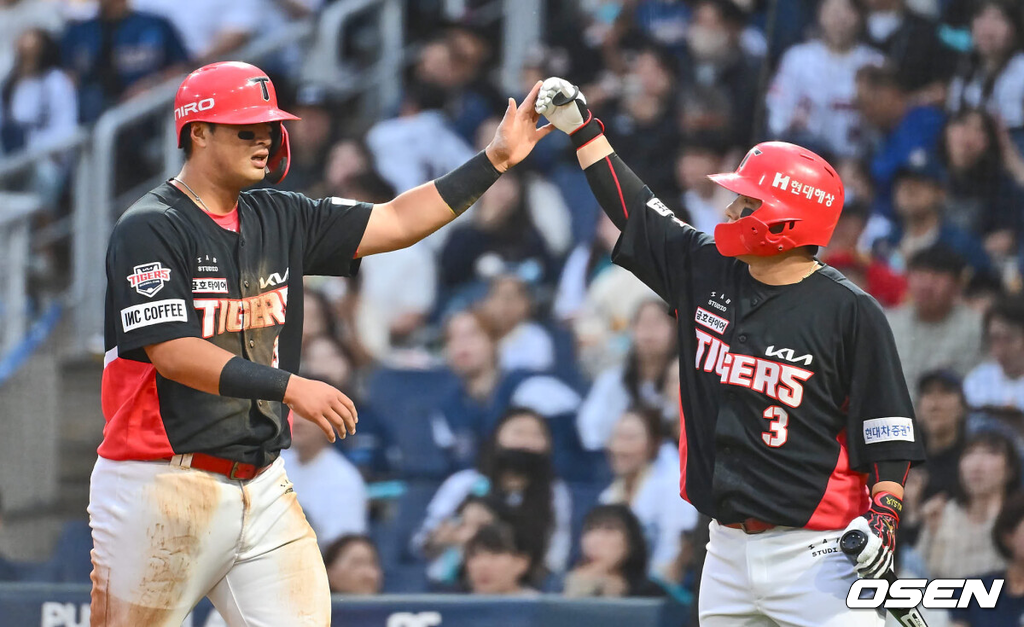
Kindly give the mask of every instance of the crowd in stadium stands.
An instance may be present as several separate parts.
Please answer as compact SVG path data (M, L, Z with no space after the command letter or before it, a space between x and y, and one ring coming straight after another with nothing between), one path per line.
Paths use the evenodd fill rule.
M490 137L510 95L520 98L535 80L558 74L580 84L617 151L679 217L706 231L722 220L729 198L705 175L732 169L754 141L782 138L815 149L835 165L846 185L846 205L832 243L819 254L886 306L931 461L909 476L899 558L905 572L933 577L1006 575L1005 612L1024 613L1024 497L1020 492L1024 413L1024 10L1013 0L579 0L547 3L544 45L528 53L517 94L506 94L498 81L500 31L471 0L462 21L443 22L437 2L407 3L407 40L413 44L400 105L381 119L362 121L324 85L296 84L297 50L265 60L285 104L303 118L289 125L294 156L285 189L378 202L439 176L469 158ZM286 462L300 500L320 538L334 591L358 593L423 590L520 595L563 590L570 597L668 595L685 605L692 602L705 522L678 498L678 369L673 312L610 258L618 233L598 208L565 138L555 133L489 190L466 217L407 250L365 259L355 279L307 278L303 371L349 393L361 409L360 434L332 447L298 419ZM18 45L0 54L0 143L5 154L54 141L170 75L226 55L256 34L322 9L323 0L257 0L259 11L233 0L0 0L0 36ZM70 162L56 157L35 172L32 188L57 199ZM995 625L966 610L952 617L964 626Z

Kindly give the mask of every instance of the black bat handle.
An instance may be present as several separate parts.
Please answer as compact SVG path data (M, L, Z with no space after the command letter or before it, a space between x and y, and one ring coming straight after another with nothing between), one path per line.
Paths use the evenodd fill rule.
M840 541L840 547L844 554L852 558L857 558L866 546L868 538L864 533L858 530L850 530L843 535Z
M855 560L866 546L868 539L865 533L858 530L849 530L840 538L840 549L851 559ZM889 611L903 627L927 627L925 620L917 609L890 609ZM895 573L890 569L883 576L890 584L894 584L897 580Z

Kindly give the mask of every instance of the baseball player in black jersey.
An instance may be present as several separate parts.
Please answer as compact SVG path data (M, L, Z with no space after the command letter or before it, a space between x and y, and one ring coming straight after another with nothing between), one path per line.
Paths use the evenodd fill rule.
M782 141L759 144L748 153L735 173L716 175L711 178L738 195L712 238L676 218L616 155L578 88L560 78L549 78L538 95L536 110L571 138L594 195L621 232L612 257L666 300L678 318L681 398L680 495L713 519L701 586L699 614L702 626L875 626L885 622L877 611L849 611L844 601L856 576L877 577L891 568L905 479L911 465L923 460L923 451L890 329L879 304L836 271L815 259L816 246L827 245L843 205L843 188L837 173L817 154ZM837 544L845 529L860 529L870 538L854 569Z
M277 182L287 173L288 136L282 122L296 118L278 108L273 84L258 67L229 61L206 66L188 75L177 93L174 112L179 139L188 159L178 175L145 195L117 221L107 251L106 342L101 394L106 426L91 480L89 514L94 537L91 618L92 626L178 626L202 596L209 596L229 625L258 626L329 625L330 601L325 571L313 532L297 502L278 452L290 444L289 412L319 425L330 440L356 431L357 410L345 395L327 384L298 377L304 274L351 276L361 257L409 246L462 214L507 168L522 160L552 127L537 128L536 86L518 110L512 98L492 142L481 153L449 174L378 206L334 197L319 200L269 189L241 191L265 179Z

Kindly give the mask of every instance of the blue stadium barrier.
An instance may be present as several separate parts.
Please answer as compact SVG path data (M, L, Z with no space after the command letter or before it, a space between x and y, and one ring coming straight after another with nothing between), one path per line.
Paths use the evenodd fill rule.
M547 627L619 627L627 624L631 627L680 627L687 624L686 611L668 601L643 599L604 600L571 600L545 595L529 598L516 598L446 595L418 595L400 596L386 595L375 597L332 597L332 624L354 627ZM86 627L89 623L89 585L0 584L0 627ZM205 598L184 622L182 627L206 627L213 606Z

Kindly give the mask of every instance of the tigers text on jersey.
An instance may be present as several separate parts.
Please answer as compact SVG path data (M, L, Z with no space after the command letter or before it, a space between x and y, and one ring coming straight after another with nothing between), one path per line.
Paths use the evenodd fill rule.
M112 460L147 460L199 452L264 467L291 443L283 403L214 396L163 378L150 363L142 347L183 337L202 338L244 359L294 372L298 369L302 321L303 275L312 274L349 276L357 269L356 251L368 221L371 205L335 198L313 200L298 194L262 189L241 193L238 203L239 232L224 229L171 183L164 183L139 200L117 222L111 235L106 262L107 285L105 327L106 353L102 384L102 403L106 423L99 455Z
M616 263L630 270L668 302L678 318L681 398L681 495L706 514L728 525L752 518L779 525L827 530L841 529L870 506L865 473L871 463L890 460L922 461L923 451L893 338L879 304L828 265L794 285L772 286L755 281L745 263L719 254L711 237L676 219L646 187L642 201L629 208L628 221L612 255Z

